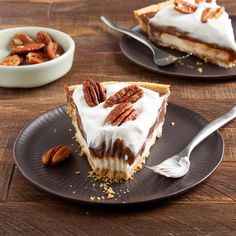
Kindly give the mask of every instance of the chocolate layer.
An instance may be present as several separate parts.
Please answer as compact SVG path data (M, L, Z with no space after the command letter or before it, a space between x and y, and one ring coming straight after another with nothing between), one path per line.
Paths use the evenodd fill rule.
M84 139L86 140L86 133L84 132L82 122L77 108L74 102L72 97L74 90L69 91L68 87L65 87L65 92L67 100L68 108L69 110L69 107L74 110L76 111L76 117L78 126L81 133ZM71 111L67 112L70 113L70 112Z

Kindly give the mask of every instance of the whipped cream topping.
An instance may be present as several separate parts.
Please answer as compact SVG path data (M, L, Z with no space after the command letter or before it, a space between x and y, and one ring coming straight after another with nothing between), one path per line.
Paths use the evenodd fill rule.
M187 32L188 36L208 43L216 44L222 47L236 51L236 45L233 30L229 16L225 11L219 18L215 19L208 19L207 23L202 23L201 18L202 12L208 7L214 10L218 9L220 6L214 0L210 3L202 2L200 4L196 4L194 0L186 0L184 1L198 6L197 10L192 14L184 14L179 12L174 9L174 4L168 6L163 8L152 17L149 22L151 25L162 26L171 26L176 28L183 32Z
M72 97L78 109L78 110L86 137L88 147L94 148L98 148L105 141L107 147L114 143L117 138L124 140L125 145L128 146L134 155L137 155L144 142L146 141L149 131L155 122L157 117L158 111L161 106L165 96L160 96L159 93L153 91L148 89L142 88L144 92L144 96L137 101L137 102L133 104L133 107L139 111L139 115L136 120L124 122L121 126L113 126L108 124L104 124L105 119L114 107L103 108L104 102L99 104L94 107L89 107L85 101L83 92L82 85L79 85L75 90ZM115 83L103 86L107 89L107 98L130 84L124 83Z

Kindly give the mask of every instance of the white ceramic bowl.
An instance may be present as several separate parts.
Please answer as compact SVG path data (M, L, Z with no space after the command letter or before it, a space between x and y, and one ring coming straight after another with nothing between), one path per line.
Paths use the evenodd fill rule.
M10 53L11 53L10 42L16 33L24 33L34 38L35 38L37 32L41 31L45 31L52 37L54 41L62 46L64 50L64 54L57 58L40 64L29 65L15 66L0 66L0 87L17 87L26 88L42 86L58 79L67 73L71 69L74 55L75 48L75 44L72 38L68 35L60 31L48 28L40 27L18 27L16 28L12 28L0 30L0 62Z

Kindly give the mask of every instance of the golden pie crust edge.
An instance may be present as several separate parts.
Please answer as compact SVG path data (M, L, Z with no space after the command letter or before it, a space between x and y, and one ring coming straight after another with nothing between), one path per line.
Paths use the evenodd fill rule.
M167 1L160 3L148 6L134 11L134 15L135 17L138 21L140 25L143 30L143 31L147 33L148 31L147 25L142 19L140 16L144 14L146 14L152 12L157 12L161 9L173 4L174 2L174 0L171 0Z
M131 82L132 81L128 82L124 81L125 82L113 81L109 81L107 82L100 82L104 85L107 85L117 83L125 83L135 85L152 90L153 91L160 93L162 95L166 94L170 92L170 85L164 84L155 83L147 82L139 82L141 81ZM78 85L74 85L68 86L69 91L73 91L79 84Z

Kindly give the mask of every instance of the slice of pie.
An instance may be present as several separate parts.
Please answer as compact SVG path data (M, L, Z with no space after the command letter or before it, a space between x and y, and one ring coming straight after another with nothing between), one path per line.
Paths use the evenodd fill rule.
M102 83L91 80L85 80L83 84L70 86L65 88L67 99L68 114L72 118L72 122L76 132L75 136L80 146L83 153L87 156L89 164L96 174L102 177L107 177L114 180L126 180L132 177L133 174L140 169L149 153L150 148L155 142L157 137L161 137L166 110L168 96L170 95L169 85L165 85L143 82L130 82L126 83L120 82L106 82Z
M230 68L234 66L236 62L236 45L231 21L223 6L218 6L215 0L170 0L165 2L150 6L134 11L134 15L139 22L144 32L148 33L149 39L155 43L162 46L178 49L178 50L189 53L225 68Z

